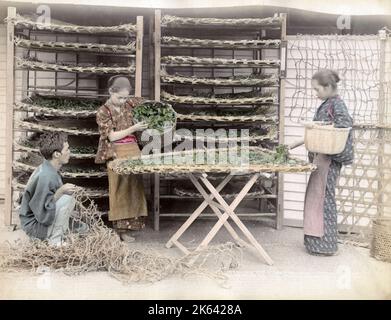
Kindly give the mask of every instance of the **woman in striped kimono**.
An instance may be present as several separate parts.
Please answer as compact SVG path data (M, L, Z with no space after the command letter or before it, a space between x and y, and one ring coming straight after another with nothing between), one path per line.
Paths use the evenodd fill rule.
M353 143L352 132L350 132L345 148L342 153L334 155L329 155L309 153L309 160L317 165L317 170L311 174L306 192L304 214L304 244L309 254L325 256L335 255L338 251L337 240L337 212L335 194L335 190L342 165L350 165L353 161ZM337 89L337 84L340 80L336 71L325 69L315 73L312 78L312 85L318 98L323 101L317 110L313 119L315 121L325 121L334 123L334 127L341 128L352 127L353 121L344 102L338 94Z

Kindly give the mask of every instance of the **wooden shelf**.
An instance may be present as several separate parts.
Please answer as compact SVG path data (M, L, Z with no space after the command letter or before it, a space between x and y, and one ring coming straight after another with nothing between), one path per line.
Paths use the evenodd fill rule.
M50 41L46 41L32 40L16 37L14 40L16 46L21 48L28 49L33 51L52 52L81 52L99 54L110 54L118 56L125 56L129 58L135 58L135 43L131 46L123 45L114 45L95 43L62 42Z
M194 38L172 37L162 37L162 43L161 48L193 48L231 50L250 50L273 49L280 49L280 39L256 40L241 40L237 41L231 40L223 40L201 39Z
M164 82L162 79L161 84L163 86L170 87L174 86L176 88L187 88L191 87L204 88L216 88L237 87L243 87L260 88L258 87L267 88L277 88L280 86L277 84L263 85L256 84L252 85L244 84L234 84L236 85L228 84L221 84L217 85L209 84L187 83L189 84L178 83Z
M263 125L276 125L278 133L276 138L263 142L271 148L277 143L284 143L284 100L284 82L286 57L282 56L286 50L286 15L282 14L263 20L266 25L261 25L259 20L247 19L243 20L186 18L162 16L160 10L155 10L155 28L152 33L155 41L155 56L154 67L155 88L154 97L175 104L178 112L185 113L200 105L204 106L203 111L225 105L225 108L245 108L249 105L253 106L259 103L240 100L236 105L236 101L199 99L195 98L202 88L215 97L217 88L227 89L231 88L233 94L236 87L249 88L276 88L276 96L274 100L268 103L261 103L271 108L276 118L269 122L262 121L241 121L240 117L233 119L214 118L206 119L192 117L188 119L178 119L177 126L189 128L208 128L255 127ZM176 177L156 175L154 179L154 196L155 230L159 227L159 216L186 217L190 215L185 213L168 213L160 212L159 201L180 200L189 201L192 197L164 194L160 195L160 178L174 184ZM228 71L233 73L231 77L244 72L238 72L244 69L256 70L257 74L267 69L271 71L274 82L265 80L254 83L250 82L244 83L228 81L224 82L219 79L220 71L224 71L224 78ZM278 203L274 208L275 212L265 214L275 218L276 228L282 228L282 209L283 197L281 180L276 174L272 179L276 181L272 194L245 199L252 200L258 199L263 201L274 200ZM232 59L220 58L215 58L215 50L228 50L232 51ZM278 55L275 60L265 60L265 50L274 50ZM196 49L209 49L211 57L196 57ZM175 95L172 99L167 99L165 95L161 95L162 87ZM235 50L240 50L247 59L235 59ZM260 39L262 30L275 30L280 32L270 32L267 37ZM205 77L211 78L197 79L194 75L200 71L205 72ZM257 212L247 214L250 219L266 213ZM186 76L177 74L182 73L181 68L186 68ZM241 35L243 40L237 40ZM186 95L193 97L186 99Z
M7 21L8 22L13 25L15 29L27 29L37 31L48 31L54 33L61 33L84 34L92 35L103 34L107 35L114 34L122 34L137 33L137 24L126 24L114 26L91 26L79 25L60 23L50 23L50 24L38 22L20 15L16 15L12 17L8 16Z
M35 147L26 147L17 143L16 132L34 133L59 132L68 134L71 150L73 146L81 147L94 141L99 134L94 119L97 110L76 110L49 108L32 105L21 104L14 98L20 94L25 99L37 89L46 94L68 91L62 97L91 96L91 92L97 92L101 90L97 81L100 77L115 74L124 74L135 79L134 96L141 97L143 44L143 16L136 17L136 23L110 27L92 26L78 26L67 24L43 24L18 16L15 8L8 8L7 27L7 109L7 134L11 138L7 140L6 157L7 166L5 176L6 184L5 224L12 224L13 188L25 188L24 184L12 185L13 177L26 177L36 168L35 156L40 151ZM64 179L86 188L89 196L95 199L103 199L107 203L108 191L90 188L91 182L106 185L107 181L106 167L94 164L95 153L71 153L72 165L63 167L61 174ZM15 55L16 46L25 52L28 51L53 53L54 63L21 59L27 55ZM40 71L47 71L53 74L53 85L40 88L32 78L36 78ZM75 83L69 87L59 85L62 73L73 73ZM17 87L14 74L17 69L23 70L22 85ZM63 52L74 57L72 64L67 66L61 59ZM91 35L98 39L89 43L81 42L85 35ZM22 153L26 153L30 160L13 161ZM89 63L82 63L83 59L82 53L91 53ZM88 85L89 90L82 86L83 81L91 78ZM16 111L22 111L29 118L22 120L21 113ZM59 37L65 40L70 42L58 42ZM115 60L106 61L112 57L119 57ZM41 41L49 36L51 41ZM110 39L103 45L105 38Z
M65 168L64 170L60 172L61 176L65 178L100 178L107 177L107 172L105 171L93 171L77 172L65 171ZM33 172L36 168L37 166L20 162L20 161L17 160L13 162L13 168L20 171L25 172Z
M256 65L252 65L246 64L248 65L240 64L201 64L181 63L169 63L171 64L162 63L161 66L166 68L175 67L186 67L207 68L259 68L264 68L277 69L281 67L278 65L262 65L264 66Z
M14 143L14 150L16 151L25 152L29 152L37 154L40 154L39 150L37 148L33 148L21 145L17 143ZM86 153L71 153L70 158L73 159L87 160L88 159L95 159L96 154L94 153L90 154Z
M283 27L284 21L283 17L279 16L262 18L226 18L184 17L167 15L163 15L161 18L161 27L168 30L169 28L176 29L188 28L195 29L201 28L214 29L234 30L236 29L253 30L278 28L278 29Z

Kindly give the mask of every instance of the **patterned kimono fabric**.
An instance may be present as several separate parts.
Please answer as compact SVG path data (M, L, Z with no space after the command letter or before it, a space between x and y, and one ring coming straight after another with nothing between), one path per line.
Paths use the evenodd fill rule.
M328 156L331 157L331 163L329 167L323 207L324 236L319 237L308 235L304 235L304 244L308 252L313 254L332 255L338 251L337 236L338 236L337 221L337 211L335 195L335 189L340 173L342 165L347 165L353 163L353 134L350 132L345 148L342 153ZM338 95L329 98L322 103L318 109L313 119L315 121L329 121L333 122L335 127L343 128L352 127L353 121L343 100ZM309 157L310 162L313 162L314 154L310 152Z
M118 175L108 168L109 192L109 202L110 206L109 215L109 220L113 222L113 228L121 230L139 230L145 227L145 219L143 218L147 216L147 206L144 191L143 183L141 177L136 175ZM129 128L133 123L131 112L132 107L139 103L138 98L133 98L126 103L121 107L119 112L108 102L97 111L97 121L100 133L100 139L98 151L95 162L100 163L104 163L112 159L140 156L140 150L138 146L136 137L131 135L113 143L107 137L112 130L117 131Z

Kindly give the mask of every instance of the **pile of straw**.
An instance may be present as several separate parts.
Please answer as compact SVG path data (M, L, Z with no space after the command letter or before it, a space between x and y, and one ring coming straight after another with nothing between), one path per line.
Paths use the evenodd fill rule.
M227 280L225 271L238 267L241 256L241 250L235 245L231 243L210 247L202 251L192 253L179 259L170 258L149 250L137 249L121 241L117 234L111 229L105 226L93 201L91 201L82 189L75 195L77 202L77 215L73 221L85 221L91 227L85 235L70 233L65 240L69 245L62 247L52 247L45 241L38 240L20 241L8 245L0 257L0 271L37 271L43 268L49 268L53 271L60 271L71 276L96 271L105 271L117 279L125 283L138 281L153 282L161 280L172 275L186 276L203 275L223 282Z

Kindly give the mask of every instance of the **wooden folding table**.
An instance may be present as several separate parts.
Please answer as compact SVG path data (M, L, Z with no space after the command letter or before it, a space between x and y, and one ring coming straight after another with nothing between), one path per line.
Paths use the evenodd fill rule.
M177 246L184 254L189 254L190 250L183 245L179 239L184 233L202 213L209 206L216 215L218 219L216 223L194 251L205 249L223 226L224 226L239 246L253 248L259 257L271 266L274 262L243 223L235 212L235 210L250 190L257 180L262 174L276 172L299 172L312 171L317 167L304 161L290 157L284 163L270 163L254 160L244 167L241 165L210 165L190 163L172 163L164 161L159 161L156 163L151 160L158 159L163 160L164 157L173 157L185 155L191 155L195 153L206 152L205 150L190 150L188 151L174 152L143 156L139 159L118 159L109 163L109 167L115 172L122 175L131 174L144 174L149 173L172 174L186 174L202 196L204 200L172 237L167 242L166 247ZM228 204L220 193L233 177L233 176L246 173L248 181L232 202ZM275 152L257 147L246 147L244 151L253 152L253 156L259 153L259 159L265 156L274 156ZM208 181L208 173L226 173L225 177L216 188ZM234 223L240 230L248 241L241 239L228 220L230 217ZM226 151L229 149L216 149L215 151ZM208 153L214 149L207 149Z
M184 254L189 254L190 250L177 240L184 234L184 233L201 214L209 206L219 219L213 227L195 250L196 251L206 248L210 242L216 235L223 225L239 246L253 247L260 258L268 264L273 266L273 261L267 253L262 247L236 214L235 210L240 203L260 176L260 173L253 173L245 185L233 201L229 205L223 198L220 193L232 178L235 174L229 173L217 187L213 186L208 179L207 173L198 174L192 173L188 173L189 178L199 192L203 196L204 200L201 204L190 216L186 221L170 239L166 244L167 249L174 245L180 249ZM249 242L249 243L240 238L228 221L229 217L237 225ZM200 181L202 182L204 186L201 185Z

